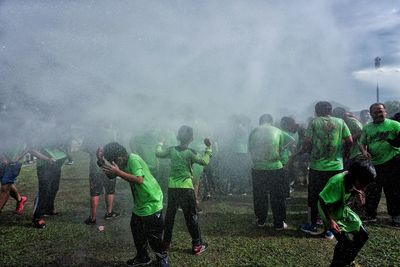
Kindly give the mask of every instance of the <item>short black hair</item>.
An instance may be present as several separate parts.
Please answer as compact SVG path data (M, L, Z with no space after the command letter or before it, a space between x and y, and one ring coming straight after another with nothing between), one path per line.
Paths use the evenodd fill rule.
M353 182L357 180L362 184L365 186L374 181L376 176L376 171L374 167L370 161L357 161L353 163L352 163L349 168L349 173Z
M118 157L124 157L128 155L127 150L123 146L116 142L111 142L104 146L104 157L107 161L111 162L116 161Z
M332 116L343 119L346 117L346 113L347 113L346 109L342 107L338 107L334 108L332 112Z
M273 119L272 115L268 114L264 114L260 116L259 121L259 125L265 124L266 123L271 124L273 123Z
M296 123L294 118L286 116L285 116L281 118L280 125L281 129L287 131L291 131L291 129Z
M192 139L193 141L193 128L190 127L186 125L183 125L179 128L177 136L177 140L183 143L189 143Z
M377 102L377 103L372 104L369 109L370 113L372 113L373 109L377 106L381 105L386 109L385 105L382 103Z
M315 112L317 116L327 116L332 114L332 105L327 101L320 101L316 103L315 108Z

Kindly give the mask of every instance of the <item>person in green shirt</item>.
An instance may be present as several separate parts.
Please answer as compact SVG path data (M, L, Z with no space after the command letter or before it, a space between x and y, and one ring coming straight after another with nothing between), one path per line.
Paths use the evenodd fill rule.
M300 230L311 235L319 235L320 233L317 229L316 225L318 217L318 210L317 206L318 200L318 196L330 178L334 175L343 171L343 159L348 157L349 150L353 142L350 131L345 122L339 118L332 117L332 107L330 103L326 101L316 102L315 109L316 118L312 119L306 131L303 149L310 152L310 165L308 191L308 204L309 222L305 224L300 225ZM333 235L329 230L325 232L325 237L329 239L333 239ZM342 145L344 140L344 146Z
M200 155L195 151L188 147L193 140L193 130L190 126L182 125L178 131L177 140L181 143L177 146L170 147L164 150L162 142L157 145L156 150L156 156L160 158L169 158L171 167L169 178L168 193L168 203L165 220L164 248L169 249L172 238L172 233L176 212L180 206L183 212L187 227L192 239L192 253L197 256L207 249L208 244L202 240L198 219L198 213L196 209L196 203L193 182L193 164L197 163L204 166L208 164L212 155L211 142L208 138L204 139L204 143L206 147L204 154Z
M268 195L270 195L271 207L273 215L273 223L276 230L282 230L288 227L285 222L286 216L286 200L288 188L288 184L284 175L283 166L281 159L285 144L285 133L278 128L272 126L273 119L270 114L263 114L259 120L259 127L253 129L249 136L248 145L249 152L253 163L252 170L253 197L254 211L257 218L257 227L265 227L268 210Z
M351 196L355 197L360 206L365 203L364 190L367 185L374 181L377 173L371 163L367 161L362 162L355 162L350 165L349 170L335 175L328 182L319 195L318 208L322 219L326 227L332 231L338 242L335 247L333 259L330 266L335 267L351 265L357 255L368 239L368 234L362 225L362 222L358 215L349 207L348 203Z
M163 249L162 243L163 221L162 213L163 205L163 195L160 187L158 183L151 173L147 164L139 155L133 153L129 154L123 146L116 142L112 142L105 145L102 153L108 162L102 168L106 175L110 177L118 176L130 183L133 199L133 204L132 215L130 223L132 234L137 252L136 256L132 259L127 261L127 266L144 266L152 264L146 248L148 243L156 255L158 266L169 267L167 254Z
M396 227L400 227L400 184L399 180L400 174L400 148L394 141L398 140L400 133L400 123L386 118L387 114L384 104L380 103L375 103L370 106L370 111L373 121L364 126L360 141L361 143L360 148L365 158L370 159L376 168L377 176L376 181L369 186L366 191L366 205L365 209L366 215L365 221L376 221L377 209L381 197L382 187L385 193L388 213L392 218L392 225Z
M350 149L348 158L344 163L345 169L349 169L348 168L351 164L352 163L359 160L363 160L363 157L361 151L359 147L360 143L360 139L362 131L363 126L361 122L346 111L343 107L337 107L332 111L332 115L335 117L343 119L348 127L352 136L353 142L353 143Z

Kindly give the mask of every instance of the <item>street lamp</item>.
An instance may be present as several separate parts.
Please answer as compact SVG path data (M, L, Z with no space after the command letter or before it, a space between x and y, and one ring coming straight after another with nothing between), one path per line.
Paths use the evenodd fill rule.
M377 74L376 76L377 82L376 93L377 101L379 104L379 90L378 75L378 70L380 67L381 63L381 59L380 57L376 57L374 60L376 71L377 69Z

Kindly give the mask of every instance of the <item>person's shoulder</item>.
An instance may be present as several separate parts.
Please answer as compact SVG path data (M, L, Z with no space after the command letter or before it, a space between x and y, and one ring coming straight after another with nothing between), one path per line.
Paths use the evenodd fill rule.
M395 120L389 119L385 119L385 123L390 124L388 125L392 125L398 127L400 126L400 122L399 122Z

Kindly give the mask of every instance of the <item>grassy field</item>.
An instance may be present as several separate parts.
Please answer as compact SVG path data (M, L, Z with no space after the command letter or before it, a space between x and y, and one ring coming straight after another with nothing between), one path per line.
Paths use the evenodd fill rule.
M55 204L61 215L46 219L47 229L40 230L30 227L33 200L37 189L36 166L24 167L17 182L17 187L22 194L28 194L28 200L24 216L18 216L13 213L15 201L10 199L0 216L0 266L124 266L126 261L136 255L129 227L130 213L132 202L129 186L124 180L117 181L117 192L115 202L115 210L121 213L120 217L110 222L99 218L97 225L104 224L105 232L99 232L96 227L83 224L89 213L88 158L85 154L79 152L75 153L75 164L71 166L64 166L60 189ZM310 238L297 229L298 224L306 222L306 192L302 190L294 193L288 203L288 230L281 232L274 231L270 223L267 228L259 229L255 226L252 205L252 196L216 196L212 199L203 203L204 213L200 215L200 224L204 239L210 244L207 252L197 257L191 255L191 240L184 223L183 214L177 214L172 247L169 254L171 266L328 266L332 257L335 241L327 240L323 238ZM400 266L400 231L387 226L389 219L386 214L385 202L382 198L378 223L366 225L371 238L356 259L361 266ZM99 214L103 215L104 203L99 207ZM271 213L267 219L271 223Z

